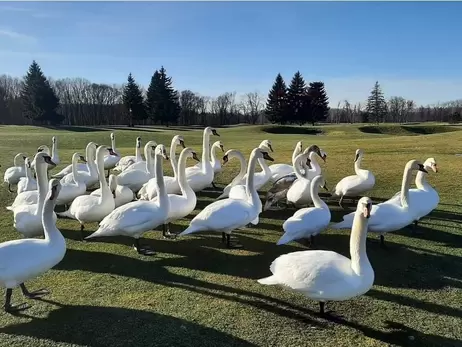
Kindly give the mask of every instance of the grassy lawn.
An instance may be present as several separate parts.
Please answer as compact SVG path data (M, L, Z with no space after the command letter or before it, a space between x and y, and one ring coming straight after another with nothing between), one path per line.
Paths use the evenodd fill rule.
M454 155L462 152L462 126L425 125L372 127L366 126L320 126L318 132L296 127L281 131L269 126L252 126L218 129L221 138L211 137L212 142L221 139L226 149L239 149L247 155L265 138L273 142L275 163L289 163L295 142L302 140L306 146L317 144L328 153L327 163L321 165L330 189L343 177L352 174L355 149L361 148L366 152L362 165L376 174L376 188L368 194L375 202L388 198L400 189L404 165L410 159L436 158L440 173L429 173L429 181L440 192L439 208L420 223L421 234L413 234L407 229L386 235L387 249L380 249L377 235L368 235L367 251L375 272L374 287L364 296L345 302L327 303L326 309L332 313L329 319L319 318L317 303L281 287L260 285L256 279L270 275L269 265L276 256L305 248L296 242L283 246L274 245L281 234L283 221L293 214L294 210L264 212L257 227L236 232L245 249L229 250L220 244L221 234L201 233L173 240L163 239L160 231L144 234L157 254L152 257L141 257L131 248L132 240L127 238L107 238L92 242L79 242L78 221L58 220L58 227L67 239L67 253L62 262L49 272L26 285L32 290L46 287L52 292L42 300L31 301L32 308L16 316L0 312L0 346L221 346L461 346L462 330L462 206L461 189L462 157ZM54 172L68 164L73 152L77 150L82 154L88 141L110 144L110 129L77 129L57 130L43 128L1 126L0 131L1 173L12 164L13 156L20 151L32 155L40 144L51 144L51 136L58 136L62 164ZM141 136L144 144L151 139L169 146L172 136L178 133L184 135L186 145L201 152L202 130L143 128L116 131L117 150L124 155L134 154L135 136ZM349 257L349 231L326 230L317 239L317 248L336 251ZM1 242L19 237L14 229L12 213L3 208L15 198L4 186L0 191ZM231 160L215 181L223 188L238 171L238 160ZM205 191L199 197L195 214L212 201L219 193ZM344 213L335 201L331 201L332 221L339 221ZM18 288L13 295L14 304L24 301ZM172 227L181 231L189 222L185 220ZM97 224L87 224L87 232L96 230ZM171 174L170 164L164 162L165 171Z

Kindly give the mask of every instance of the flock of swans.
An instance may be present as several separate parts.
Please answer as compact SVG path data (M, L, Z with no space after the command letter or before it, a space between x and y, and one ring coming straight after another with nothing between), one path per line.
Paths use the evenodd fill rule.
M243 246L230 236L234 230L258 224L261 211L277 208L281 200L296 207L296 212L282 224L284 232L276 244L281 245L296 240L305 241L312 247L315 237L328 227L336 229L350 229L350 259L333 251L311 250L293 252L279 256L270 265L271 276L257 280L262 284L287 286L319 302L320 312L324 313L324 302L345 300L364 294L373 286L374 272L366 254L366 236L368 231L378 233L384 247L384 235L415 223L436 208L439 202L438 192L425 180L429 171L438 171L435 159L430 157L423 163L412 159L405 165L401 191L385 202L373 205L370 198L359 196L375 187L375 178L372 171L360 168L364 153L360 148L355 152L354 163L355 174L341 179L331 193L331 197L339 199L339 205L343 208L343 198L348 197L358 199L356 210L344 216L341 222L332 224L330 208L319 195L320 188L327 189L326 182L317 158L326 161L327 153L315 144L303 150L302 141L296 143L291 164L266 164L275 160L269 155L273 150L271 141L265 140L251 151L248 163L243 153L234 149L227 150L222 160L217 159L217 150L225 151L222 142L217 141L210 147L210 136L220 136L215 129L208 127L203 130L203 144L201 161L193 149L185 146L185 139L178 134L172 138L169 153L164 145L149 140L144 147L144 160L141 154L141 137L136 139L135 155L122 157L116 150L115 135L111 132L111 147L90 142L86 147L84 156L79 153L73 153L72 163L56 174L48 182L48 172L60 163L56 136L52 140L52 149L45 145L40 146L32 160L21 152L14 157L14 165L5 171L4 180L11 193L13 185L17 187L15 200L7 209L13 212L14 227L24 238L0 243L0 283L6 288L5 311L22 310L28 305L11 305L12 289L19 286L26 297L32 298L47 294L45 290L29 292L23 283L47 271L62 260L66 251L66 242L56 225L57 217L70 218L79 222L82 240L122 235L134 238L134 247L140 255L153 255L153 250L139 242L144 233L161 226L164 237L169 238L205 231L221 232L223 241L230 249ZM240 172L223 190L220 196L196 215L182 233L170 233L170 223L186 217L194 211L197 202L196 193L214 185L214 178L233 157L240 161ZM272 183L263 206L257 191L267 183ZM85 237L84 231L85 225L97 221L100 228ZM163 176L164 160L169 160L173 171L173 176ZM417 171L415 189L409 189L413 171ZM195 166L187 166L188 158L197 161ZM178 146L183 147L177 162L176 151ZM63 206L64 212L55 212L55 206ZM110 170L119 171L119 175L110 174ZM98 183L100 188L88 193ZM263 169L256 173L257 164Z

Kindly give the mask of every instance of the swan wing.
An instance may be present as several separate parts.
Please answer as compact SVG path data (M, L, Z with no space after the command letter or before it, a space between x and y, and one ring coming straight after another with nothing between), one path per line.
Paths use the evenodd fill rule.
M100 229L107 227L114 229L127 231L136 230L141 226L150 222L155 218L158 205L148 201L134 201L121 206L115 209L100 222Z

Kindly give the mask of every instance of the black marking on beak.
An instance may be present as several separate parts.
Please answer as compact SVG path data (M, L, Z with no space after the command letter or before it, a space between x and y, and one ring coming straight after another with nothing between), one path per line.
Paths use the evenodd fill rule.
M192 152L192 158L197 161L199 162L200 160L198 157L196 152Z
M424 165L420 164L419 165L419 169L417 170L424 172L424 173L428 173L429 172L425 169Z
M44 161L50 165L52 165L56 166L56 165L52 160L50 156L44 156Z
M83 162L83 163L87 163L87 161L84 156L80 155L79 158L79 160Z
M186 148L185 145L184 141L183 140L179 140L180 144L182 147L182 148Z
M368 218L370 218L370 213L372 208L372 204L370 203L368 203L367 206L367 213L366 218L370 219Z
M270 161L274 161L274 159L267 153L269 152L262 152L263 156L263 158Z
M57 185L53 185L55 186L52 186L51 190L50 199L48 200L54 200L57 196Z
M224 155L226 156L223 156L222 161L223 159L223 165L224 165L228 162L229 158L228 160L228 155Z
M354 163L355 162L359 159L359 153L357 153L355 157Z
M38 148L37 151L37 153L39 153L43 151L45 149L43 148Z
M327 182L325 180L323 187L321 187L327 191L329 191L327 186Z
M270 152L274 152L274 151L271 144L268 144L268 148L272 151Z
M219 145L222 151L223 153L224 151L224 146L221 144Z
M220 136L215 129L212 129L212 134L216 136Z
M114 156L118 156L119 155L115 152L114 152L112 148L108 148L109 154Z

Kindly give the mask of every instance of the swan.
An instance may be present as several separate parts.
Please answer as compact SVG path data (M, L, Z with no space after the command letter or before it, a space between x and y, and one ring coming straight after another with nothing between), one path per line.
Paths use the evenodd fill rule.
M117 175L111 174L109 177L109 185L110 189L113 194L115 202L115 206L116 208L130 202L134 200L134 194L132 190L126 186L118 185ZM96 196L101 196L101 188L99 188L95 190L89 195Z
M303 294L309 298L319 302L320 312L323 316L326 301L344 301L365 294L372 286L374 282L374 271L367 256L366 247L368 220L371 213L372 202L369 197L364 197L359 200L354 216L350 237L350 259L333 251L315 250L299 251L281 255L273 261L270 267L271 276L257 280L260 284L269 285L283 285Z
M210 135L220 136L214 128L210 127L206 127L203 132L203 142L201 166L195 166L186 168L186 174L188 183L194 192L198 192L210 186L214 178L214 172L209 159L210 155L210 144L209 146Z
M286 164L274 164L269 166L269 168L271 172L271 181L275 182L276 181L282 177L292 173L294 172L293 168L293 164L297 155L301 153L303 150L303 145L302 141L298 141L296 145L293 152L292 157L292 165Z
M411 172L414 170L418 170L427 173L427 172L423 165L416 160L409 160L405 167L402 182L402 186L400 194L401 204L399 205L394 204L388 200L382 203L373 206L371 212L371 217L368 226L369 231L380 233L380 238L381 246L384 247L384 234L388 232L392 232L407 226L413 222L414 218L409 198L409 189L410 181L412 177ZM329 226L334 229L346 229L352 227L354 216L354 212L343 216L343 221Z
M240 165L240 170L238 174L223 190L222 194L216 198L217 200L228 197L230 192L231 188L241 182L245 175L247 170L247 161L243 155L240 151L233 149L229 149L225 154L222 159L223 161L222 165L224 166L231 158L238 158Z
M217 157L216 151L219 147L223 153L224 151L224 147L221 141L217 141L212 144L211 151L211 165L214 172L214 176L222 171L222 168L220 160ZM214 182L212 180L212 185L214 189L218 189L217 188Z
M108 171L107 176L108 177L109 177L110 171L111 169L116 168L115 167L121 158L120 159L120 155L121 154L116 151L115 134L113 132L110 134L111 144L112 151L117 154L115 155L106 154L104 158L104 169Z
M277 245L282 245L294 240L310 238L310 245L313 245L315 236L325 229L326 229L330 222L331 214L328 206L319 196L319 187L325 186L325 181L322 175L317 175L312 181L310 187L314 207L307 208L303 208L295 212L293 216L287 219L283 224L284 233L277 243Z
M77 164L78 171L87 172L88 174L92 173L92 177L97 175L96 171L96 167L94 165L94 153L98 145L93 142L89 142L86 147L85 154L87 163L83 164ZM57 178L62 178L72 173L72 163L66 166L66 167L56 174L55 174L50 177ZM69 177L69 183L71 180Z
M147 170L146 168L147 158L146 160L142 160L140 161L134 162L126 167L124 170L124 171L131 170ZM151 146L155 147L158 144L154 141L149 141L151 142ZM151 165L155 165L152 163L154 162L153 160L154 158L152 157L153 153L151 153ZM145 156L146 158L146 153Z
M98 230L85 238L88 239L96 237L115 236L121 235L128 236L135 238L135 248L139 254L147 255L147 256L155 254L149 247L140 245L139 239L145 231L151 230L162 224L163 226L168 217L170 205L164 184L163 177L162 158L168 159L167 153L164 145L160 144L155 148L155 162L154 166L156 172L155 176L157 180L158 194L159 198L155 202L149 201L134 201L117 208L108 215L100 222Z
M418 171L416 175L415 182L417 189L409 189L409 199L413 215L414 213L414 226L417 226L419 220L423 217L427 215L437 207L439 203L439 196L437 192L426 180L426 174L422 171ZM432 170L437 174L438 170L436 160L433 158L429 158L422 164L427 171ZM388 202L401 205L400 192L397 192Z
M342 206L343 198L346 196L358 196L365 192L370 190L374 188L375 182L375 177L371 171L360 168L361 164L364 154L363 150L357 149L355 154L354 167L355 173L357 174L345 177L338 182L331 197L340 197L339 203L340 207L345 208Z
M190 148L184 148L180 154L178 165L178 180L181 191L181 195L173 194L168 194L169 206L170 206L167 220L165 221L166 227L163 231L163 237L175 237L176 235L169 232L169 224L172 222L187 216L192 212L193 212L196 206L197 200L195 193L188 184L185 171L187 158L192 158L197 161L200 161L195 151ZM155 202L157 199L157 195L152 201Z
M52 169L56 166L60 164L60 160L58 152L57 137L53 136L52 139L52 146L51 153L49 147L46 145L42 145L38 147L37 152L43 151L47 154L51 156L52 160L56 165L54 166L48 166L48 170ZM31 166L35 171L35 164L36 163L32 162Z
M38 204L39 198L39 190L33 190L31 191L26 191L19 194L15 197L15 199L11 205L6 207L7 210L13 211L17 208L21 206ZM45 157L50 158L48 162L45 165L46 169L45 172L41 173L41 176L37 176L38 187L41 183L43 188L44 186L45 191L43 194L44 197L47 192L48 176L48 166L53 164L51 157L47 154L43 152L37 152L34 158L33 162L36 162L37 154L41 153L40 158ZM42 182L39 181L42 180Z
M8 312L19 311L29 307L24 304L15 306L11 305L12 289L19 285L23 295L29 298L37 298L49 293L44 289L32 292L29 292L23 282L31 280L44 273L59 263L63 259L66 252L66 243L53 218L56 198L59 194L60 190L60 182L56 179L51 179L49 185L49 191L46 196L40 223L44 234L44 239L24 239L7 241L0 244L0 284L6 288L6 295L5 299L4 310Z
M180 187L178 183L178 164L176 158L176 149L179 144L185 149L185 144L183 136L175 135L172 139L170 149L170 161L172 168L174 177L168 176L164 176L164 181L167 193L168 194L178 194L181 192ZM138 193L139 198L142 200L151 200L157 195L156 180L155 178L152 178L142 186Z
M286 195L287 201L292 203L296 206L310 204L312 201L310 186L313 179L315 177L322 174L321 169L315 158L318 154L317 151L309 152L309 158L312 169L305 170L304 176L300 169L300 163L302 163L302 160L306 158L307 154L308 153L304 153L296 157L300 160L293 166L297 179L293 183L288 190ZM326 185L323 186L327 191Z
M38 200L36 204L24 205L19 206L14 209L14 228L25 237L34 237L43 235L43 227L41 222L43 205L44 203L48 188L47 175L47 167L54 164L52 161L50 156L45 153L38 152L35 156L34 160L36 164L38 187ZM53 214L54 223L56 221L56 214Z
M137 162L136 164L144 164L144 168L135 169L133 168L126 169L118 175L118 184L130 188L134 192L138 192L140 189L150 178L155 177L155 170L153 169L152 156L152 151L156 148L157 144L155 141L150 141L146 143L144 149L145 157L147 158L146 162Z
M29 158L25 158L25 173L26 173L25 177L21 177L17 185L17 194L27 191L37 190L37 183L32 174L31 169L31 162Z
M86 161L84 157L78 153L74 153L72 157L72 182L67 182L61 183L61 187L60 193L56 201L56 205L64 205L66 206L70 203L77 197L81 195L85 194L87 187L83 177L84 173L77 170L77 166L79 159L85 163ZM64 180L61 178L61 182Z
M96 152L98 177L102 193L101 196L84 195L76 197L72 202L68 210L58 214L58 216L77 220L80 224L80 228L82 239L83 240L84 223L95 222L99 222L106 216L114 210L115 206L114 198L112 193L105 178L104 163L104 156L107 151L112 155L116 155L112 150L112 149L105 146L99 146Z
M24 168L24 164L19 162L21 158L25 161L26 157L27 158L25 154L21 153L19 153L15 155L14 160L14 165L11 167L7 168L4 174L4 182L8 184L8 188L9 192L13 192L11 188L12 185L17 185L21 177L25 177L26 173Z
M246 181L246 189L250 199L234 199L230 198L213 202L206 207L191 220L189 227L179 234L181 236L201 231L210 231L221 232L223 241L226 239L227 246L230 248L239 248L243 246L239 244L231 245L230 238L230 234L234 229L241 228L245 226L257 218L260 211L257 203L259 197L254 185L254 174L256 163L258 159L265 159L273 161L266 151L256 147L251 153L247 171L249 174Z
M122 172L129 166L134 163L138 162L143 161L143 159L141 155L141 137L137 137L136 140L135 152L135 156L125 156L121 158L114 168L114 171L117 171Z
M78 164L78 168L85 165L87 169L83 170L78 169L79 176L80 176L79 180L86 184L87 189L91 187L97 183L99 178L97 167L95 160L96 144L90 141L90 145L88 153L86 155L86 164ZM61 179L61 184L63 185L75 182L75 179L72 171ZM111 153L115 154L111 148ZM71 168L72 170L72 163Z

